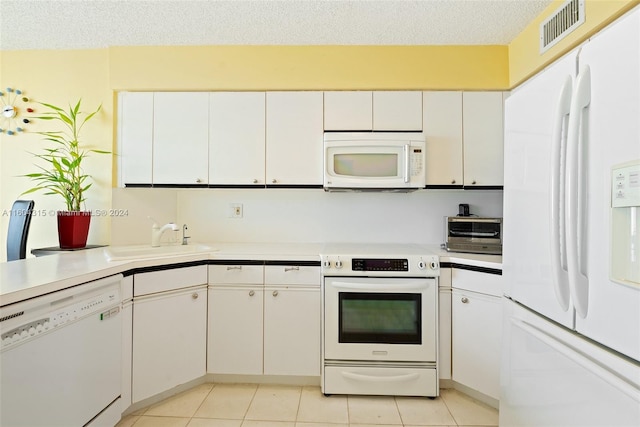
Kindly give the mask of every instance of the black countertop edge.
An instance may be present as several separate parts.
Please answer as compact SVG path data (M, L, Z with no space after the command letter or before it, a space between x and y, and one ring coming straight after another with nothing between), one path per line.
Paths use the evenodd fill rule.
M316 267L314 266L320 267L322 262L318 261L290 261L270 260L265 261L265 265L280 266L307 266Z
M473 185L471 186L463 186L464 191L465 190L502 190L505 188L502 186L483 186Z
M267 184L266 187L268 189L323 189L323 185L307 184L285 184L281 185L277 184Z
M227 259L223 260L205 260L166 264L161 265L135 268L126 271L122 273L124 277L136 274L167 270L178 268L206 265L251 265L292 266L304 266L321 267L321 261L308 261L294 260L290 261L272 260L258 260Z
M502 270L500 269L476 266L447 262L441 262L440 265L441 268L453 268L472 271L480 272L490 274L498 275L502 275Z
M427 185L426 184L425 189L429 190L430 189L441 189L450 190L459 189L463 189L463 185Z

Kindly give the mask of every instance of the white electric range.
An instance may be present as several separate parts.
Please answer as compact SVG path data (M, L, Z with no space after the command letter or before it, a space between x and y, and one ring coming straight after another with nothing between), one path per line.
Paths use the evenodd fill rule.
M439 267L439 258L420 246L411 244L332 244L326 246L321 254L323 281L323 351L322 392L328 394L406 395L434 397L438 395L437 352L438 309L437 298Z

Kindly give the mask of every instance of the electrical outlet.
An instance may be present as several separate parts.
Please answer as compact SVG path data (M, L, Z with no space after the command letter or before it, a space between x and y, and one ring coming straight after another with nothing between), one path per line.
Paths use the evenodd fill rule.
M233 203L229 205L230 209L229 210L229 217L232 218L242 218L243 216L243 205L240 203Z

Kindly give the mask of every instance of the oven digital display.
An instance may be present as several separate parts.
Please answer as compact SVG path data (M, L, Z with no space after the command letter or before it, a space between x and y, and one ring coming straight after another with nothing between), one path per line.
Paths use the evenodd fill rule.
M381 259L359 258L354 258L352 261L352 271L393 271L408 272L408 259Z

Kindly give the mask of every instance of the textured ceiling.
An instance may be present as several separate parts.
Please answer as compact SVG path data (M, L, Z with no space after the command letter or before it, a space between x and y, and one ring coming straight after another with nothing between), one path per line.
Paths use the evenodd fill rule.
M492 0L350 1L295 0L284 1L97 0L0 0L0 50L31 49L75 49L147 45L439 45L447 44L474 45L507 44L550 4L552 0Z

